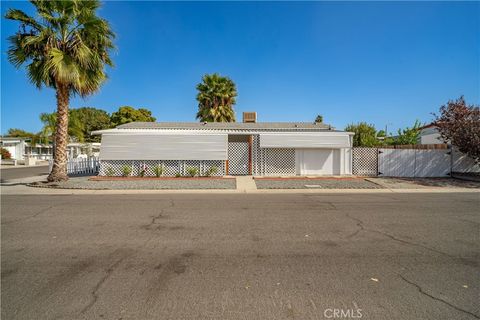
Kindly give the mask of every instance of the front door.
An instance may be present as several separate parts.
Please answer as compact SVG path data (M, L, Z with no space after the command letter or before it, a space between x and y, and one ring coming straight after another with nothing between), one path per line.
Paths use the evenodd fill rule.
M249 175L249 155L250 151L249 140L249 135L229 135L228 140L228 175Z

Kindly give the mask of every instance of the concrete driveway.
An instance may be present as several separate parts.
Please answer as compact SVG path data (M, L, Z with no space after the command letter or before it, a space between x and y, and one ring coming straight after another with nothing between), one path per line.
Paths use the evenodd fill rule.
M480 201L478 193L450 193L446 194L254 194L44 195L2 196L1 239L1 271L2 319L334 319L334 313L371 319L478 319L480 315L479 303L479 209Z

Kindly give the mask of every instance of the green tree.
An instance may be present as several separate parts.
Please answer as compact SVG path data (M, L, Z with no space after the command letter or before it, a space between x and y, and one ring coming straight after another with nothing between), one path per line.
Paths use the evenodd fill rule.
M116 127L116 126L132 122L152 122L156 121L156 118L152 116L152 112L150 110L143 108L136 109L132 107L128 106L121 106L117 112L113 112L110 119L111 126Z
M57 122L58 117L56 112L52 113L40 113L40 119L43 124L43 127L40 133L42 140L46 142L49 141L56 142L55 136L56 132ZM78 115L70 110L69 120L68 127L68 142L84 142L84 124L78 117Z
M418 144L419 139L420 129L421 123L417 120L412 127L407 127L404 129L398 129L398 133L396 137L392 137L391 141L388 141L389 144L398 145L413 145Z
M79 122L83 124L82 133L83 131L83 137L86 142L100 142L100 136L92 136L91 133L93 131L107 129L110 127L110 116L106 111L99 109L91 107L83 107L71 110L71 116L78 118Z
M29 132L22 129L14 128L10 128L7 132L6 136L9 137L16 137L27 138L30 142L32 145L36 145L38 143L42 140L40 134L36 133Z
M322 123L323 121L323 116L321 115L317 115L315 119L315 122L318 123Z
M17 33L9 37L10 46L8 52L8 59L16 68L26 64L27 73L30 80L37 88L48 87L56 89L57 109L58 122L55 131L55 151L53 167L48 179L50 181L60 181L68 179L66 168L69 120L69 102L72 95L88 96L98 91L101 85L106 80L105 65L113 66L109 54L110 50L114 48L113 41L114 35L107 21L97 16L96 12L100 5L98 0L65 0L37 1L31 1L36 10L38 17L33 17L18 9L9 9L6 14L7 19L18 21L21 27Z
M233 107L235 105L237 93L235 83L230 78L221 76L217 73L204 75L202 78L202 82L197 85L198 94L196 98L198 102L198 110L196 118L203 122L235 122L235 115Z
M372 147L376 146L380 143L377 138L377 132L374 126L365 122L360 122L357 124L351 124L346 127L344 131L353 132L356 134L353 137L353 147Z

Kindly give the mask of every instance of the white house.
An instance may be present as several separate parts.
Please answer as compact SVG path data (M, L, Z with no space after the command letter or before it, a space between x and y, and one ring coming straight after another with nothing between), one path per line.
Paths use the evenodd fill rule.
M350 175L352 171L352 139L353 133L335 130L329 126L321 123L264 123L256 122L256 113L244 113L244 121L240 123L199 123L187 122L169 123L137 122L121 125L116 128L94 132L102 135L100 154L100 175L121 175L123 167L128 166L133 170L134 175L144 168L147 175L153 175L155 166L162 166L164 175L171 176L186 173L189 167L196 167L201 175L205 174L210 168L215 167L216 175L292 176L299 175Z
M419 144L441 144L445 143L439 132L437 127L433 124L429 124L419 128L420 131L418 139L419 139Z

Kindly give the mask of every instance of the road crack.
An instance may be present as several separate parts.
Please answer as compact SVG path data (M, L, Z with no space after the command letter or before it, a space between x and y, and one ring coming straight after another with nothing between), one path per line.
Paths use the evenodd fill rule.
M394 236L388 233L374 229L366 228L363 221L361 219L355 218L346 213L345 216L350 219L356 222L356 224L359 229L354 232L346 237L348 239L352 238L362 231L371 232L379 234L389 238L390 239L405 245L413 246L422 248L426 250L452 258L457 258L457 257L436 249L420 244L401 239Z
M170 203L169 206L165 207L160 209L160 211L156 216L152 216L152 218L149 224L142 226L143 229L149 230L153 229L153 226L157 225L157 220L161 219L164 215L165 214L165 210L173 208L175 205L173 199L170 199Z
M399 274L398 275L402 280L410 285L415 287L421 294L428 297L432 299L440 302L458 311L472 316L477 319L480 319L480 316L477 315L469 311L456 306L449 302L438 297L436 297L426 292L421 286L414 282L407 279L403 276L403 275Z
M55 205L52 205L35 213L26 217L21 218L1 223L1 225L6 225L22 221L25 221L36 217L41 214L46 212L55 207Z
M108 267L105 274L96 284L91 292L92 297L90 302L84 307L80 313L83 314L91 308L97 302L99 297L98 292L98 291L111 275L115 269L125 258L126 257L122 257L118 259L118 260Z

